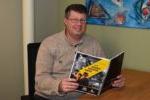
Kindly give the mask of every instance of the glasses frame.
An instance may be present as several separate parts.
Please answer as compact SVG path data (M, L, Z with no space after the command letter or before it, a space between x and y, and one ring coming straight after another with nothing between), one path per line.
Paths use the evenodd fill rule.
M81 24L85 24L87 22L86 19L78 19L72 18L68 18L66 19L73 23L75 23L75 24L80 22Z

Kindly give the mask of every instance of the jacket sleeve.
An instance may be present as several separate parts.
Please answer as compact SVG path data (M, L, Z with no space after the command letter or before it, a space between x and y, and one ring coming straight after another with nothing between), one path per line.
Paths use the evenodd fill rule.
M94 46L95 54L96 56L101 57L106 57L105 53L99 42L96 40L95 41Z
M48 46L50 45L46 42L42 42L44 43L41 43L38 53L36 63L36 67L35 82L35 87L36 91L41 92L39 93L43 93L47 95L51 95L54 94L54 95L59 94L58 91L58 86L60 81L61 80L53 77L52 76L51 74L53 70L54 58L53 54L51 52L50 48Z

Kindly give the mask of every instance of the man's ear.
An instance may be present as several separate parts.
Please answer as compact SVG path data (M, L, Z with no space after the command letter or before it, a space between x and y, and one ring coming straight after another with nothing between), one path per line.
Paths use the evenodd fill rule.
M66 17L65 19L64 17L64 23L66 26L67 21Z

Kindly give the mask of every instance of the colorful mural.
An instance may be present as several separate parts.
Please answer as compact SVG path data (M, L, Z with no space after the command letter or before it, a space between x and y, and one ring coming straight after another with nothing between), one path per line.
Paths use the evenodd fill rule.
M86 0L86 5L88 10L88 14L87 23L90 24L106 25L117 26L122 26L136 28L150 28L150 0Z

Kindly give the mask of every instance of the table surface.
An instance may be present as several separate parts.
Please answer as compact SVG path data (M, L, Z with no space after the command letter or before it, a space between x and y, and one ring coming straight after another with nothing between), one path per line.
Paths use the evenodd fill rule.
M80 100L150 100L150 72L145 72L139 71L128 69L123 69L123 76L124 76L126 80L125 81L125 87L121 88L114 88L106 91L99 96L94 96L92 95L86 94L80 97Z

